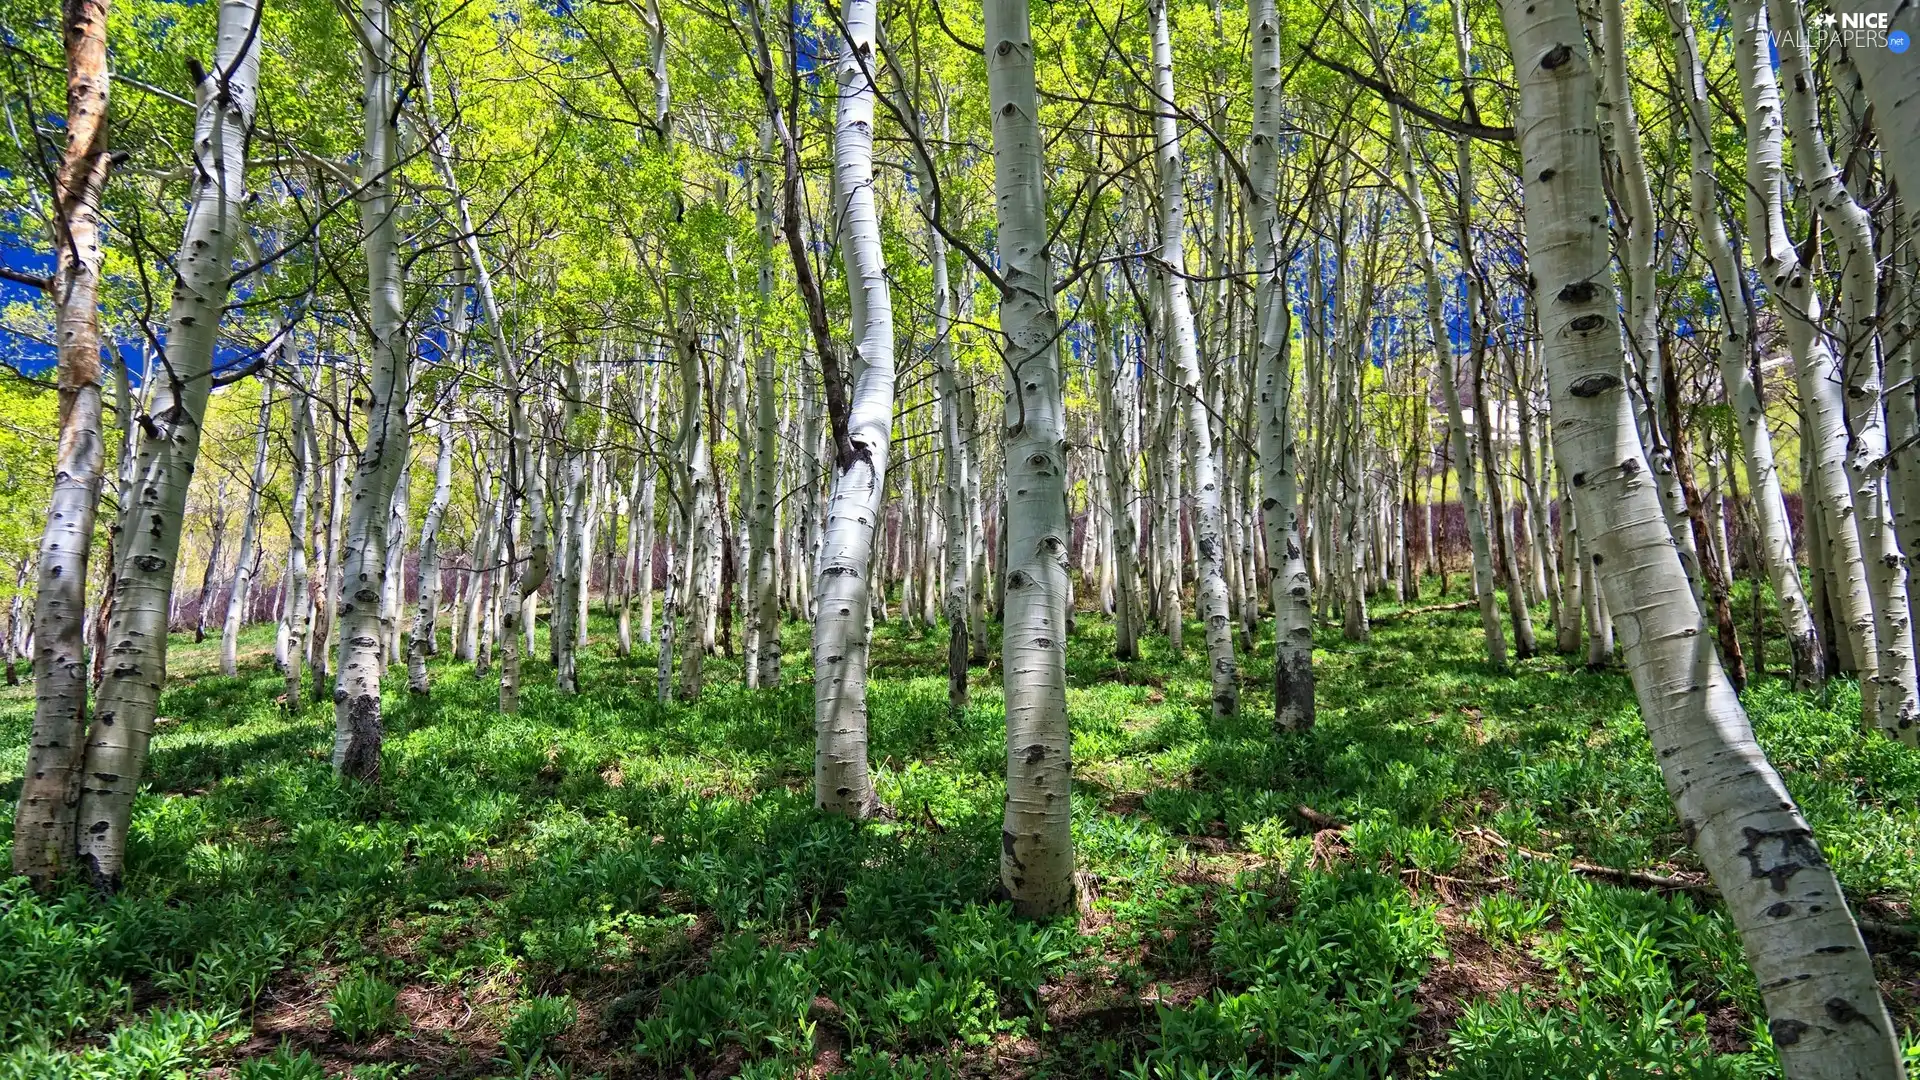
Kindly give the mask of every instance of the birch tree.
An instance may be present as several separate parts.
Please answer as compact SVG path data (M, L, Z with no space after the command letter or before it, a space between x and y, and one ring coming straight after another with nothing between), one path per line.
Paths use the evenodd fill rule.
M218 8L214 63L196 88L191 200L175 268L166 339L166 374L154 391L145 424L151 428L140 443L135 500L122 511L144 526L127 530L115 578L113 614L106 631L110 652L87 745L77 825L78 855L93 886L105 892L117 890L125 854L127 830L166 673L168 621L187 494L199 452L221 312L227 298L234 241L241 230L247 138L253 122L259 61L257 0L223 0Z
M879 808L867 761L867 628L875 530L881 518L895 391L893 315L883 250L873 164L876 3L872 0L845 0L842 16L845 40L836 68L839 89L834 132L834 166L844 262L853 317L852 333L857 373L850 403L838 404L840 373L831 352L821 358L834 432L835 456L821 548L814 577L816 611L813 636L816 747L814 796L820 809L864 819Z
M1311 727L1314 719L1315 685L1312 664L1312 602L1300 535L1292 410L1291 318L1280 233L1276 164L1281 105L1280 27L1274 0L1252 0L1249 16L1253 49L1254 125L1249 155L1256 287L1256 394L1258 398L1261 481L1261 518L1268 555L1268 588L1275 614L1275 725L1284 731ZM1497 618L1491 623L1492 633L1499 634Z
M1868 214L1855 200L1833 159L1820 128L1813 71L1798 3L1769 0L1770 22L1786 31L1775 36L1795 172L1820 221L1834 237L1841 281L1837 334L1845 427L1848 437L1845 465L1854 511L1853 521L1866 565L1874 622L1874 698L1879 729L1910 743L1920 743L1920 683L1916 676L1905 564L1894 538L1881 463L1887 452L1887 433L1882 401L1878 323L1879 267Z
M1667 0L1666 9L1676 40L1679 83L1689 151L1689 196L1694 225L1705 246L1725 323L1717 355L1722 383L1735 414L1759 546L1788 640L1795 683L1804 688L1823 681L1825 670L1811 611L1803 589L1765 408L1750 365L1755 346L1750 297L1718 206L1711 121L1705 73L1689 5L1682 0Z
M1198 342L1187 286L1185 167L1173 105L1172 55L1165 0L1149 0L1153 39L1154 94L1161 102L1155 121L1155 154L1160 186L1161 242L1159 260L1167 301L1170 341L1182 402L1195 500L1194 539L1199 570L1196 601L1205 629L1214 716L1232 716L1238 711L1238 672L1225 569L1222 498L1208 405L1203 395Z
M254 458L248 486L248 495L236 557L235 571L222 624L220 663L222 674L231 676L237 673L237 644L239 634L245 621L254 581L254 564L257 557L262 495L268 481L269 443L275 388L275 382L271 374L263 374L261 381L261 399L257 424Z
M298 711L301 700L301 681L312 614L312 599L308 553L310 536L309 515L313 477L314 442L311 399L306 387L296 386L289 405L291 420L289 433L291 486L288 514L287 612L284 618L287 640L283 707L290 711Z
M1627 361L1614 325L1617 300L1607 282L1608 248L1599 143L1593 136L1597 95L1574 0L1504 0L1500 12L1514 56L1520 98L1515 118L1525 178L1525 225L1552 403L1556 456L1569 476L1588 551L1622 638L1635 691L1677 814L1725 899L1766 1004L1770 1031L1788 1078L1902 1076L1898 1041L1858 930L1805 819L1757 745L1735 693L1723 673L1678 557L1632 416L1625 380Z
M1007 723L1007 785L1000 878L1018 913L1048 917L1072 909L1074 897L1070 786L1072 771L1065 668L1068 524L1065 515L1066 430L1045 194L1045 161L1034 72L1035 59L1027 0L984 0L984 21L1001 261L1001 329L1006 339L1005 476L1006 498L1002 664Z
M332 760L336 774L366 781L378 781L383 734L380 689L387 658L382 642L380 607L387 570L388 512L393 490L404 464L409 370L405 334L396 201L393 191L400 147L396 116L395 44L389 0L362 0L358 29L363 69L364 136L361 187L357 196L368 276L369 376L365 392L365 428L356 465L340 563L342 590L337 609L338 645L335 688L335 733Z
M417 575L418 606L409 637L407 658L409 691L421 695L429 693L431 684L426 659L438 652L435 642L442 576L440 537L441 526L452 497L454 434L452 417L440 416L433 421L436 444L435 481L430 503L421 529Z
M1836 623L1861 677L1863 724L1878 725L1876 646L1874 615L1852 489L1846 467L1848 446L1842 372L1819 326L1823 307L1814 275L1803 266L1785 222L1784 119L1774 74L1767 18L1759 0L1734 0L1732 7L1735 62L1749 124L1747 143L1747 231L1756 269L1767 284L1791 352L1805 420L1801 441L1813 464L1808 475L1821 521L1827 560L1836 577L1832 598Z
M15 819L12 852L13 871L43 885L61 877L70 866L87 724L86 584L104 469L98 296L105 255L101 240L101 198L113 162L108 147L110 87L107 52L108 0L62 0L61 13L66 69L66 143L56 177L52 221L55 273L50 288L55 308L59 417L52 497L39 542L33 620L34 718Z
M774 191L770 171L762 163L754 172L755 223L760 244L756 254L756 296L758 303L753 328L753 376L754 444L748 513L747 605L750 615L750 653L746 662L749 685L765 688L778 687L781 676L781 625L776 576L775 516L778 499L778 451L775 382L775 348L765 332L773 301ZM761 158L771 158L773 147L772 120L762 120Z

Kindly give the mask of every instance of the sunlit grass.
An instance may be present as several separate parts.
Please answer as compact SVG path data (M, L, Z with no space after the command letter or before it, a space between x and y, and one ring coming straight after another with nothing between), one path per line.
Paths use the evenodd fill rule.
M995 901L1005 749L999 666L974 669L969 708L948 708L944 632L878 627L870 699L875 780L892 816L863 826L818 817L811 807L812 723L804 625L786 628L786 686L762 693L738 686L738 662L716 657L708 692L698 705L658 704L651 647L619 660L598 614L575 698L556 693L541 645L527 665L521 713L498 714L495 678L440 659L426 700L389 679L383 783L344 786L330 775L331 704L276 705L270 627L248 630L242 676L217 676L215 645L177 641L121 896L35 899L13 885L0 895L0 1076L143 1076L140 1054L178 1059L187 1074L248 1059L250 1076L300 1076L299 1054L337 1066L374 1057L418 1075L677 1074L736 1065L754 1075L788 1075L830 1050L860 1075L972 1075L1004 1065L1036 1075L1224 1075L1539 1077L1603 1075L1767 1076L1773 1068L1750 977L1725 917L1696 902L1569 871L1568 861L1681 875L1698 869L1672 816L1624 677L1544 655L1502 672L1485 665L1474 610L1399 613L1383 602L1365 646L1320 631L1318 727L1304 734L1271 734L1268 641L1243 659L1245 713L1212 719L1197 625L1181 658L1152 636L1140 662L1112 661L1109 624L1083 613L1067 659L1076 773L1074 824L1088 911L1041 928L1017 923ZM1883 920L1900 918L1920 891L1920 753L1857 734L1857 691L1843 683L1823 702L1772 679L1748 689L1753 719L1853 898ZM10 816L32 707L29 687L0 692L0 776ZM327 1003L360 995L372 980L398 988L394 1022L336 1031ZM1913 958L1881 956L1896 991ZM1897 994L1895 1010L1910 1024L1917 1003ZM1316 817L1350 824L1317 837Z

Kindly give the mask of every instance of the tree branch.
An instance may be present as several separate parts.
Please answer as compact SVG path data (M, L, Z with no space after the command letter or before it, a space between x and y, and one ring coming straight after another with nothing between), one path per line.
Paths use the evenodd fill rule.
M1365 74L1341 62L1321 55L1308 46L1303 46L1306 55L1322 66L1348 77L1375 91L1388 101L1419 117L1435 127L1455 135L1477 138L1486 141L1512 143L1516 138L1514 130L1511 126L1492 126L1452 118L1421 105L1385 81Z

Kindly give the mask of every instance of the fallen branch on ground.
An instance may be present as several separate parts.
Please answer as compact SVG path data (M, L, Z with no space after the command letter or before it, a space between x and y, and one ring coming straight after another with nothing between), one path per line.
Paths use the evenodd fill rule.
M1369 624L1421 615L1429 613L1462 610L1476 606L1476 601L1469 600L1460 602L1402 609L1377 615L1369 615Z

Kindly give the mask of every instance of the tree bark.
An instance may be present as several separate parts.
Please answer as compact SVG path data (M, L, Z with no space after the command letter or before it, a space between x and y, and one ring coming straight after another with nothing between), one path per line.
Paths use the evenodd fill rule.
M757 294L759 302L753 327L754 344L753 399L755 437L746 535L748 552L746 601L750 609L753 649L746 661L748 684L762 688L776 688L781 681L782 630L776 577L777 545L775 530L779 470L774 345L766 338L764 322L773 304L774 198L772 179L764 164L755 169L756 226L760 243L757 260ZM773 146L772 120L762 123L761 144L762 158L771 157Z
M351 504L340 561L341 591L337 606L338 650L335 678L335 735L331 762L337 775L368 781L379 780L382 739L381 683L388 657L382 645L381 603L387 569L388 515L394 487L405 464L408 370L394 185L399 152L395 97L394 43L389 0L361 0L360 29L363 70L364 139L361 188L358 197L369 290L369 376L365 389L365 429L354 473Z
M434 423L437 446L434 487L428 509L421 528L418 569L418 606L409 638L407 659L409 691L421 695L429 694L431 686L426 660L437 652L435 640L441 584L440 528L451 498L454 437L452 417L441 416Z
M313 430L311 395L305 387L297 387L289 402L291 494L288 516L288 539L289 547L286 626L287 638L283 708L290 712L298 712L301 706L301 678L312 614L311 582L307 552L310 536L309 510L316 452Z
M1759 0L1734 0L1732 7L1736 62L1747 116L1748 236L1758 271L1767 282L1792 353L1806 421L1801 438L1813 465L1807 473L1816 501L1806 516L1820 515L1829 568L1836 576L1830 597L1837 627L1861 679L1863 727L1877 727L1877 652L1873 608L1847 463L1848 437L1841 370L1819 327L1821 303L1813 273L1802 265L1786 226L1781 102L1772 67L1772 48L1767 20Z
M1133 359L1122 350L1118 355L1108 355L1114 344L1110 319L1109 282L1106 274L1096 274L1093 284L1092 325L1096 387L1101 413L1106 485L1114 583L1115 657L1126 662L1138 659L1142 618L1136 548L1134 471L1136 458L1127 430L1138 391L1136 379L1132 377Z
M1274 0L1251 0L1249 16L1253 38L1254 123L1249 159L1253 184L1253 247L1256 272L1256 394L1258 399L1261 518L1269 559L1267 580L1275 615L1275 726L1283 731L1311 728L1315 714L1311 594L1300 535L1292 409L1291 312L1288 300L1284 253L1280 248L1276 171L1281 107L1280 25Z
M1018 913L1041 918L1071 910L1074 904L1070 787L1072 766L1066 695L1065 648L1067 579L1065 502L1066 432L1044 185L1044 154L1034 73L1034 53L1026 0L986 0L984 15L1002 277L1001 327L1006 336L1005 488L1005 606L1002 665L1007 722L1007 797L1004 819L1000 878Z
M1853 520L1865 562L1874 621L1874 698L1879 729L1912 745L1920 744L1920 682L1915 669L1906 565L1894 538L1881 462L1887 451L1887 433L1882 401L1877 301L1879 274L1869 216L1854 198L1830 154L1820 129L1814 77L1799 3L1769 0L1770 21L1784 32L1774 36L1784 94L1784 113L1792 144L1795 171L1818 216L1835 239L1841 277L1840 314L1833 337L1844 351L1841 366L1847 442L1845 468L1855 512Z
M233 243L242 228L246 140L252 124L259 59L257 0L223 0L218 10L214 64L197 89L192 195L175 271L166 342L166 374L155 390L146 423L151 426L141 444L135 500L126 510L142 527L128 530L116 580L113 616L107 628L110 655L86 752L77 828L79 858L95 888L109 892L118 889L133 799L142 774L158 701L165 682L168 622L186 499L199 451L221 311L226 301Z
M53 284L58 357L59 430L51 501L39 544L33 623L34 718L14 825L12 868L42 886L65 874L73 851L87 720L86 582L104 469L98 294L104 256L100 234L100 202L112 161L108 148L107 0L63 0L61 16L67 68L66 145L57 175L53 221L56 269Z
M1622 632L1632 681L1679 819L1726 901L1768 1009L1770 1030L1788 1078L1900 1077L1898 1040L1876 985L1871 962L1836 880L1804 819L1758 745L1705 633L1634 426L1625 384L1626 360L1615 326L1616 298L1607 281L1606 209L1595 120L1595 88L1574 0L1503 0L1500 11L1515 58L1520 102L1515 116L1525 177L1525 223L1555 424L1556 455L1569 474L1596 570Z
M236 558L236 568L223 621L220 651L220 664L223 675L237 675L237 639L247 616L247 607L251 596L259 531L261 497L268 480L268 454L275 380L270 373L263 373L261 380L261 398L253 466L248 489L248 496Z
M844 422L846 445L836 451L822 544L815 575L816 614L813 637L816 748L815 761L816 804L823 810L863 819L879 808L867 761L867 659L875 529L881 520L895 388L893 315L881 239L879 202L874 186L873 153L877 12L874 0L844 0L845 45L837 72L840 89L835 121L834 160L842 233L842 251L852 311L852 330L858 373ZM837 364L823 364L830 404L836 397Z
M1179 390L1194 496L1194 540L1199 571L1196 583L1196 605L1202 620L1209 663L1212 709L1216 717L1232 716L1239 710L1238 670L1225 569L1225 543L1221 487L1207 400L1204 394L1197 334L1187 288L1185 167L1176 118L1169 107L1156 110L1155 155L1161 190L1161 228L1160 269L1167 300L1169 338ZM1171 42L1165 0L1151 0L1155 95L1166 103L1174 101Z
M1759 547L1779 608L1791 652L1795 686L1805 689L1824 681L1826 671L1811 610L1802 585L1765 408L1751 364L1756 354L1752 322L1752 299L1718 207L1711 120L1704 67L1687 2L1669 0L1665 7L1675 35L1682 104L1690 156L1690 204L1713 274L1725 323L1717 355L1721 379L1739 434Z

